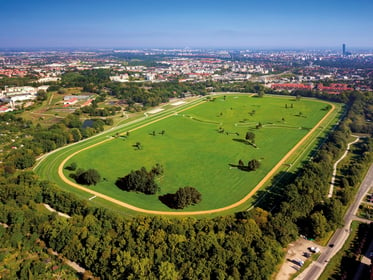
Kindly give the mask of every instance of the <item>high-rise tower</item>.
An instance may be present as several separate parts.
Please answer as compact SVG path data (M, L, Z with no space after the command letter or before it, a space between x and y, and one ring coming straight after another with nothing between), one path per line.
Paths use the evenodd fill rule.
M342 47L342 55L345 56L346 56L346 44L343 44Z

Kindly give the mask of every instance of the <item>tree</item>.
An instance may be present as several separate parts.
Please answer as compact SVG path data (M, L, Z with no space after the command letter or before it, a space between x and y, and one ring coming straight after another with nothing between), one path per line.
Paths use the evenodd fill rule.
M164 172L163 166L161 164L157 163L156 164L151 170L151 174L152 173L156 176L162 175Z
M47 93L43 90L39 90L37 93L37 100L39 101L43 101L47 99Z
M61 88L58 89L58 94L66 94L67 91L65 90L67 89Z
M248 163L248 168L250 171L254 171L260 167L260 162L258 160L254 159L252 161L251 159Z
M255 135L254 133L249 131L249 132L246 133L245 139L250 142L254 143L255 141Z
M116 181L116 185L121 189L127 191L132 191L141 192L147 194L155 194L159 189L159 187L155 181L155 176L163 174L163 168L160 164L156 164L149 173L144 166L138 170L132 171L124 177L120 178Z
M75 171L77 167L77 164L74 162L73 162L68 166L65 168L68 170Z
M167 262L161 262L161 264L159 266L159 279L164 280L169 280L178 279L179 277L177 270L174 264L166 261Z
M256 125L256 129L262 128L262 123L260 122Z
M97 170L93 169L88 169L88 170L81 173L76 179L78 183L88 185L96 185L101 179L101 177Z
M136 142L136 144L134 145L138 150L142 150L142 146L140 142Z
M183 188L179 188L174 197L175 201L175 205L177 209L182 209L188 206L198 204L201 200L201 194L195 188L191 187L185 187Z
M82 135L79 129L77 128L73 128L72 127L71 132L74 142L77 142L81 140L82 139Z
M311 230L312 237L316 238L317 237L323 238L329 230L329 227L328 222L324 215L320 212L314 212L310 217L310 223L312 227Z
M14 166L18 169L24 169L32 166L35 162L35 156L32 151L33 150L27 149L23 150L16 150L16 152L10 154L8 160L13 162Z

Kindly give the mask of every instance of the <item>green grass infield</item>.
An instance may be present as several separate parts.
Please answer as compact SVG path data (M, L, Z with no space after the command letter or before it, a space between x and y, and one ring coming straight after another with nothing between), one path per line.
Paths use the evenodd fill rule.
M193 186L203 195L201 203L179 211L202 211L226 207L244 198L266 175L327 113L332 108L329 104L317 100L302 98L299 102L291 97L283 97L267 96L260 98L250 95L228 94L224 95L211 96L212 101L195 100L177 107L169 106L136 122L123 125L92 139L72 145L46 157L35 169L42 177L53 181L69 190L73 189L61 180L57 173L57 168L65 158L75 152L80 151L69 159L64 166L69 166L73 161L82 169L94 168L99 171L103 180L95 186L89 186L88 188L116 199L143 209L162 211L176 211L169 208L159 200L159 196L175 192L179 187ZM120 190L114 183L117 179L143 166L150 170L157 162L164 167L164 174L156 180L160 187L160 192L155 195L148 195ZM234 166L241 160L246 164L252 158L260 161L260 168L255 171L243 171ZM246 143L245 136L248 131L255 133L255 145ZM64 175L69 178L70 171L64 169ZM141 143L142 150L135 147L137 142ZM93 147L81 150L96 143L101 143ZM290 157L287 165L292 164ZM129 137L124 137L129 130Z

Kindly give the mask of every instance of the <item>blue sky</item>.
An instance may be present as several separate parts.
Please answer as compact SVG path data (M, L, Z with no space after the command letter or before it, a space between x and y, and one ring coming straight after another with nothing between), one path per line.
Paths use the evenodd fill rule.
M349 47L373 47L373 0L338 1L332 0L297 1L293 0L273 1L246 0L216 1L191 0L187 1L111 0L30 0L26 1L14 0L0 0L0 48L23 47L88 47L113 48L187 47L194 48L198 47L233 48L303 48L338 47L344 42Z

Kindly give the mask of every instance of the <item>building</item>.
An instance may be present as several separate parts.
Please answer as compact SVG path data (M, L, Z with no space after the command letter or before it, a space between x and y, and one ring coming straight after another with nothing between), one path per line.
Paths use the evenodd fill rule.
M120 74L122 75L114 76L110 76L110 80L116 82L128 82L129 80L129 75L127 74Z
M88 94L90 95L68 95L64 96L64 101L70 101L68 100L73 99L75 98L80 101L87 100L91 98L92 94Z
M342 47L342 55L345 56L346 56L346 44L343 44Z
M21 87L9 87L5 88L5 89L2 93L10 97L10 96L27 94L31 94L36 95L37 91L37 89L33 87L28 86L25 86Z
M4 113L13 111L13 109L9 107L5 106L0 106L0 113Z
M66 107L70 105L76 104L78 102L78 98L72 98L68 100L65 100L64 103L64 107Z
M272 89L279 90L311 90L313 89L313 85L309 84L310 85L302 84L288 83L285 83L281 84L272 84L271 87Z
M45 77L43 78L38 79L38 83L43 83L52 82L56 82L62 79L58 77Z

